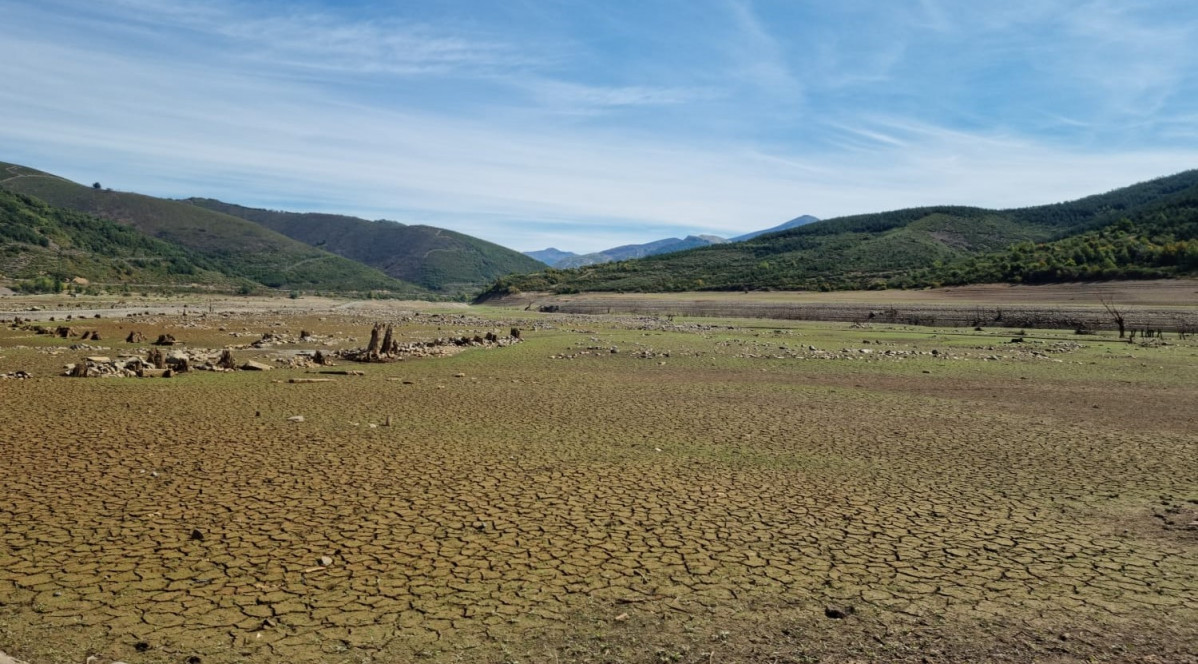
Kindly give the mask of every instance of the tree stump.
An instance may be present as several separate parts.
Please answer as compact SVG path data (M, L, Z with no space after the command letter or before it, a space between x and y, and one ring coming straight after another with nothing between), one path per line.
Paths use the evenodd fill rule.
M155 348L150 350L146 359L148 363L152 365L157 369L165 369L166 367L165 358L161 350Z
M368 358L375 358L379 355L380 340L381 324L375 324L372 330L370 340L366 350L366 354Z
M385 331L381 347L383 354L391 354L393 342L392 341L393 329L391 325L387 325Z

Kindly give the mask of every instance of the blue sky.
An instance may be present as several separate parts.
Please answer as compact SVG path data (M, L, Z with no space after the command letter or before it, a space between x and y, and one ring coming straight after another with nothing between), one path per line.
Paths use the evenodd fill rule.
M1190 0L1097 1L849 0L568 0L293 2L217 0L0 0L0 161L18 162L84 182L169 197L203 196L276 209L337 212L452 228L525 251L551 245L579 252L691 233L740 234L808 213L822 217L940 203L1005 207L1061 201L1198 166L1198 4Z

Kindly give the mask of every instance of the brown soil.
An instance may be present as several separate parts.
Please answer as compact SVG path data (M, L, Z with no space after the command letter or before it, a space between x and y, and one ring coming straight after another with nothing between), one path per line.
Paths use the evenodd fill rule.
M35 378L0 381L3 487L0 504L0 650L31 662L327 662L713 662L1198 661L1198 546L1188 529L1198 495L1198 442L1192 406L1198 399L1198 343L1174 339L1158 347L1115 344L1109 335L1078 346L1072 333L1046 333L1043 354L967 329L957 336L885 326L785 324L780 329L525 313L488 321L465 312L417 315L395 304L368 309L88 319L108 350L68 350L79 341L0 330L0 374L22 369ZM57 377L62 365L86 355L148 349L121 341L135 328L149 340L169 332L185 346L245 345L267 332L288 340L304 329L330 349L364 346L373 321L386 319L402 341L522 328L524 343L507 348L471 349L447 358L352 366L366 374L307 384L305 369L229 373L189 372L170 379ZM306 348L235 349L239 362Z

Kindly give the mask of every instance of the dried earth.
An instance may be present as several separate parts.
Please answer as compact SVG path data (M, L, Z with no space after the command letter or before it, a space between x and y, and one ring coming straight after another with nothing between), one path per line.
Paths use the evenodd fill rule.
M449 662L885 662L897 661L1196 662L1198 653L1198 342L1171 334L1145 345L1067 331L903 327L896 325L569 315L387 303L303 307L301 303L132 316L103 314L63 321L65 308L52 308L57 323L99 333L99 342L0 328L0 375L26 371L32 378L0 380L0 525L0 650L27 662ZM132 330L149 340L170 333L182 348L233 349L236 358L273 365L270 372L188 372L166 379L61 377L63 366L87 356L147 352L150 344L124 342ZM299 351L362 347L375 321L393 323L400 342L522 329L523 344L392 363L337 365L364 375L334 375L282 361ZM287 343L252 348L267 333Z

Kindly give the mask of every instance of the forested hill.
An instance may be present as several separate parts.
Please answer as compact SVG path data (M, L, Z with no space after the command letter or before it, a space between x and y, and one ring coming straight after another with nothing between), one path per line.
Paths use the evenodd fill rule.
M236 280L221 273L201 257L182 248L148 236L134 229L99 217L54 207L32 197L0 189L0 275L10 279L27 280L36 288L53 291L56 285L78 277L102 283L157 284L199 283L230 288L236 285Z
M185 201L195 206L244 219L309 245L378 269L394 278L410 282L443 294L472 292L500 277L516 272L529 273L545 267L541 262L510 249L461 233L423 225L409 225L388 221L372 221L344 215L285 212L251 208L210 199L195 198Z
M182 250L204 264L232 278L246 280L274 288L355 291L382 289L398 293L416 294L424 291L416 286L389 277L378 270L302 243L248 221L184 203L127 192L113 191L96 186L88 187L57 176L21 166L0 163L0 187L36 198L53 206L90 214L133 229Z
M1186 274L1194 272L1195 219L1198 213L1198 169L1069 202L1005 210L952 206L928 207L829 219L741 243L717 245L679 253L566 270L549 270L498 280L484 296L517 291L614 291L645 292L748 289L826 289L914 287L953 283L977 283L998 281L1095 279Z

